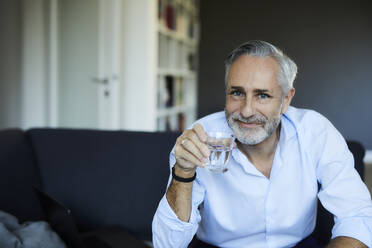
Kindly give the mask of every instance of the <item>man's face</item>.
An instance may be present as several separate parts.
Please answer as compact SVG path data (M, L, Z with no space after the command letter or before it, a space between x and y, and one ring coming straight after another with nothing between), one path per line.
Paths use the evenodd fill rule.
M283 99L281 88L278 83L277 78L279 67L277 62L272 57L261 57L242 55L231 65L227 81L226 102L225 112L226 118L236 137L241 143L249 145L255 145L260 143L270 137L277 128L280 122L281 114L286 111L294 94L294 88Z

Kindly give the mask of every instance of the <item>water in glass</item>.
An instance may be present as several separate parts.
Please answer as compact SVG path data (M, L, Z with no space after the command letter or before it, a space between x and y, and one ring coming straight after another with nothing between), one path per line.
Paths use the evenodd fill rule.
M228 162L231 155L232 147L233 149L234 137L231 135L227 134L223 135L219 134L217 136L213 133L214 134L210 134L209 133L210 137L207 142L207 145L210 150L211 154L210 154L208 163L206 167L208 169L211 171L216 172L225 172L228 170L227 167Z

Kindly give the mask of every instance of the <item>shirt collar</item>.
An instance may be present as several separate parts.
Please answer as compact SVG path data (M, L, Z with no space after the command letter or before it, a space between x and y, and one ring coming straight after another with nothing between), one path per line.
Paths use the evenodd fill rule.
M293 110L291 106L287 109L286 113L283 114L281 118L281 126L282 124L281 131L281 137L283 134L283 140L286 141L297 135L297 131L295 126L293 122L290 117L290 114Z

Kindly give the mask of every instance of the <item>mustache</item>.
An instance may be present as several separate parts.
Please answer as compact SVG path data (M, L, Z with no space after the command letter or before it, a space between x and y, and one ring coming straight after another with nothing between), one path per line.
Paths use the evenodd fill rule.
M239 121L243 122L247 124L264 124L268 121L266 117L258 115L254 115L247 118L244 117L237 113L232 113L230 117L232 120Z

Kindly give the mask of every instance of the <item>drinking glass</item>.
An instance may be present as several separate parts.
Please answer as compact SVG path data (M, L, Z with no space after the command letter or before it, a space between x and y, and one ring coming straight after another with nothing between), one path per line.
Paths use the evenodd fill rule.
M210 150L211 153L208 159L207 163L206 168L213 172L217 172L219 173L227 171L228 162L230 158L232 150L234 146L235 137L231 133L223 132L207 132L208 138L206 144Z

